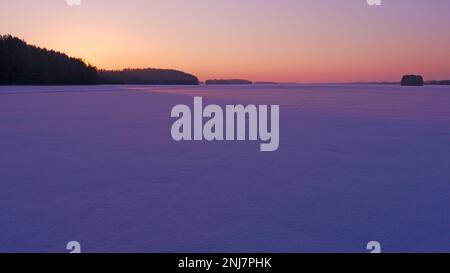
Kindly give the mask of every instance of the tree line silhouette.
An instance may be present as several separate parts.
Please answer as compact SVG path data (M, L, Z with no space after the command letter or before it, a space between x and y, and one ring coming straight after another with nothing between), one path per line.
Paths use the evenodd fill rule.
M94 84L98 84L98 75L95 67L85 63L80 59L70 57L62 53L26 44L26 42L10 35L0 35L0 84L19 85L71 85Z
M98 70L94 67L81 59L70 57L63 53L27 44L25 41L11 35L0 35L0 85L77 85L100 84L144 84L167 85L181 84L186 85L199 85L199 80L195 76L181 71L164 69L139 69L109 70ZM430 81L424 82L422 76L407 75L402 78L402 85L450 85L450 80ZM222 80L207 80L204 84L252 84L251 81L236 79L228 79Z
M129 69L113 71L99 70L85 62L81 59L70 57L63 53L27 44L26 42L16 37L9 35L0 35L0 85L77 85L100 84L156 84L160 85L173 84L180 84L199 85L198 78L190 74L175 70L155 69Z

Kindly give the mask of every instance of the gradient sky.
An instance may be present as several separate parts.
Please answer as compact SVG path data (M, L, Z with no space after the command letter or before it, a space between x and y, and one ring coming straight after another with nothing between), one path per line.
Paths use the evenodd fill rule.
M213 78L243 78L254 80L301 82L396 81L405 73L421 73L428 79L450 79L450 0L383 0L383 6L369 7L365 0L128 0L82 0L82 5L78 7L68 6L65 0L0 0L0 33L18 36L30 43L64 52L72 56L83 58L99 68L112 69L131 67L153 67L178 69L195 74L202 80Z

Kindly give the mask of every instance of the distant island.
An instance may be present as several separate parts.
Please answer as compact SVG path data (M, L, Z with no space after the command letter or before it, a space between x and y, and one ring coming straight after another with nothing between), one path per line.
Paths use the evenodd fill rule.
M205 84L208 85L233 85L231 84L238 85L249 85L253 84L253 82L248 80L238 79L215 79L213 80L209 80L205 81Z
M402 77L401 84L403 86L414 86L433 85L450 85L450 80L434 80L424 81L423 76L419 75L406 75Z
M177 84L190 85L198 85L199 82L196 76L175 70L153 69L128 69L117 71L97 70L97 68L78 58L70 57L63 53L27 44L26 42L16 37L9 35L0 35L0 85L86 85L109 84L144 84L167 85Z
M275 85L279 84L277 82L261 81L256 81L258 82L254 82L254 84L259 85Z
M404 75L401 80L401 85L404 86L423 86L424 84L424 80L422 76L418 75Z
M374 81L372 82L353 82L345 83L343 84L360 85L397 85L400 83L398 82L387 82L389 81L379 82ZM340 84L338 83L333 83L336 84Z
M403 76L400 82L357 82L343 83L346 84L352 84L360 85L358 84L379 85L399 85L399 84L403 86L414 86L435 85L450 85L450 80L431 80L425 81L422 76L418 75L406 75L404 76Z

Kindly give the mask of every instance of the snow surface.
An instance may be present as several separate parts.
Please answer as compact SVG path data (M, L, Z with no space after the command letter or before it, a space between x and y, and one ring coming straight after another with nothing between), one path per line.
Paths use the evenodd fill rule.
M85 252L367 252L366 243L379 240L385 252L449 252L450 245L450 87L407 87L367 85L280 85L276 86L201 86L197 87L129 86L41 87L0 87L0 252L65 252L66 242L79 240ZM170 135L171 122L170 109L180 103L192 105L194 94L203 96L204 104L280 104L280 149L273 153L260 153L259 142L174 142Z

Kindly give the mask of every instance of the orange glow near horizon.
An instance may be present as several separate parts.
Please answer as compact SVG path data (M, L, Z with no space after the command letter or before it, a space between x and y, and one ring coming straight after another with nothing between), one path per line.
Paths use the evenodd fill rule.
M202 80L217 78L242 78L255 81L312 82L398 81L404 73L416 73L424 75L426 79L450 79L450 36L441 27L450 24L450 3L437 0L399 0L385 3L382 7L368 7L364 0L335 1L323 0L227 0L200 0L194 1L160 0L148 1L84 0L81 7L68 7L63 0L19 1L2 1L0 12L0 34L10 33L38 46L57 50L82 59L101 69L144 68L148 67L177 69L196 75Z

